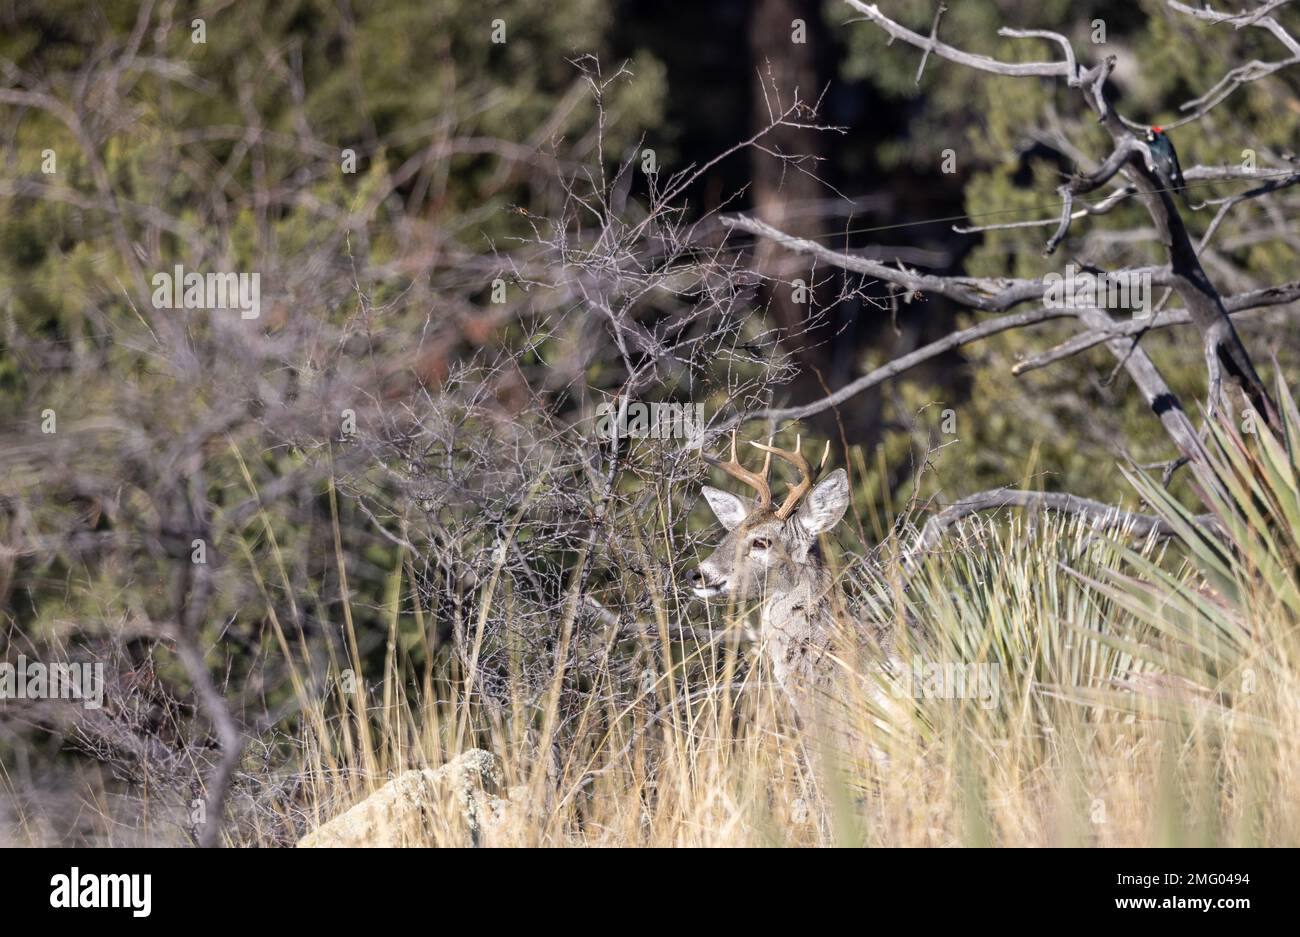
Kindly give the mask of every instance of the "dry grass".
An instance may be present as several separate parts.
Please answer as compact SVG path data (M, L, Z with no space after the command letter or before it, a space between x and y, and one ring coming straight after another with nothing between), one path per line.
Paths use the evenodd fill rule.
M311 780L297 820L311 826L365 797L403 768L438 766L475 746L499 757L511 806L475 840L487 845L616 846L1296 845L1300 838L1300 713L1293 680L1257 679L1242 691L1242 673L1223 673L1217 686L1158 674L1151 660L1205 644L1206 628L1172 636L1160 619L1129 605L1121 589L1096 585L1132 576L1134 562L1150 557L1175 572L1176 591L1208 601L1193 560L1152 546L1126 557L1079 522L1039 520L1035 525L971 524L938 555L905 598L886 575L846 571L875 597L877 612L912 615L923 626L905 659L1001 662L996 700L902 699L887 719L878 718L868 680L845 672L845 680L857 688L855 741L835 758L814 734L794 725L779 691L767 682L758 649L738 640L744 623L733 613L727 639L703 646L674 645L634 705L614 712L596 703L560 718L553 708L490 711L453 681L409 694L396 656L370 698L368 719L356 719L356 699L304 700L303 773ZM471 841L464 823L426 821L407 828L403 840L414 845L464 845ZM1275 654L1296 642L1289 617L1272 607L1250 640ZM668 601L658 612L666 620L701 619L709 610ZM1258 591L1233 612L1252 616ZM439 817L459 816L452 793Z

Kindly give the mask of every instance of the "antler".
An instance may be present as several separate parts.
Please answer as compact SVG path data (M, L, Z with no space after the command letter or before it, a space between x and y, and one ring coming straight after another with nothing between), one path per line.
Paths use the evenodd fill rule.
M766 456L761 474L750 472L741 465L738 459L735 430L732 430L730 461L725 463L706 457L709 462L715 465L734 478L754 488L757 492L757 509L765 509L771 506L772 497L768 479L771 463L771 453Z
M769 458L774 455L794 466L800 474L799 481L791 487L783 503L776 513L777 518L784 520L791 515L802 497L812 488L813 472L810 465L801 452L801 436L796 435L796 449L789 451L756 442L750 442L753 446L767 453ZM823 466L829 451L829 443L822 459Z

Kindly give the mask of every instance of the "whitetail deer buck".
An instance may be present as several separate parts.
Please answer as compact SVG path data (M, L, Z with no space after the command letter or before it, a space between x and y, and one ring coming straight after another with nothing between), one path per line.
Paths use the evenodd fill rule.
M760 639L771 658L774 675L806 727L816 724L822 707L842 698L860 663L871 658L882 661L892 645L887 629L862 628L848 612L846 596L823 562L817 538L841 521L849 502L848 478L842 467L834 470L814 485L812 469L797 443L793 452L754 442L750 444L767 453L761 474L748 471L739 463L733 431L729 462L708 461L757 491L756 501L750 508L737 496L705 485L702 490L711 508L728 532L710 556L687 574L688 584L699 597L730 596L739 604L754 599L760 603ZM779 508L773 509L769 475L773 455L795 467L800 476Z

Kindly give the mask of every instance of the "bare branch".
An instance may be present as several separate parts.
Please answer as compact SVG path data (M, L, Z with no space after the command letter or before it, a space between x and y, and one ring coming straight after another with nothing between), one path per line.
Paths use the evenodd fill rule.
M998 30L999 35L1010 38L1039 38L1057 43L1061 48L1066 59L1067 72L1071 84L1075 84L1078 67L1072 46L1066 37L1057 32L1045 30L1024 30L1004 27Z
M949 61L995 74L1011 76L1060 77L1073 78L1072 62L1014 63L1002 62L987 56L969 53L946 44L921 35L884 16L874 4L866 4L856 0L847 0L848 4L874 23L893 38L902 40L923 50L927 50Z
M1176 395L1172 392L1147 354L1142 348L1121 338L1106 339L1107 348L1123 366L1138 388L1148 406L1161 422L1181 453L1192 461L1199 477L1209 476L1200 470L1205 464L1205 452L1199 436ZM1108 312L1094 308L1079 309L1079 318L1091 328L1104 332L1114 327L1114 320ZM1212 479L1206 479L1207 486L1214 485Z
M969 298L982 302L981 308L997 308L1044 296L1046 287L1042 281L985 281L969 278L921 276L873 262L847 257L806 239L789 238L773 227L743 217L722 219L725 226L741 228L782 242L789 248L815 254L835 265L862 272L871 272L886 280L913 289L927 289L970 305ZM859 392L951 347L1011 328L1015 328L1056 317L1076 315L1093 329L1109 334L1114 322L1108 313L1094 308L1051 308L983 324L928 345L845 386L835 393L800 407L760 411L733 419L713 429L714 434L750 418L799 419L835 406ZM1122 338L1105 338L1112 353L1127 369L1149 404L1183 454L1199 460L1204 451L1191 423L1178 400L1143 351L1126 346ZM1158 268L1125 271L1132 275L1150 276L1153 282L1164 281L1170 271ZM983 284L986 294L972 294L972 284ZM1002 287L1001 292L994 292L994 285ZM986 292L996 293L991 299Z
M1130 133L1129 126L1106 102L1105 79L1114 65L1114 57L1076 77L1068 62L1012 64L964 52L942 43L933 43L884 16L877 7L852 0L846 2L894 38L899 38L923 49L928 46L944 58L990 73L1013 76L1064 77L1080 89L1114 140L1115 149L1095 177L1103 181L1119 169L1137 187L1170 257L1172 283L1201 333L1208 376L1210 413L1217 412L1221 402L1221 376L1226 374L1270 425L1277 428L1277 411L1233 325L1217 291L1199 262L1197 252L1169 195L1157 183L1145 145ZM1049 247L1056 244L1069 222L1068 208ZM1274 20L1268 18L1256 24L1286 36ZM1208 11L1204 17L1216 21L1227 18ZM1193 10L1170 0L1171 5L1197 15ZM1068 45L1063 38L1052 35L1051 40ZM1144 152L1146 161L1131 158Z
M1041 299L1045 289L1044 281L1007 278L946 277L920 274L848 253L834 250L810 240L792 237L761 221L743 216L728 216L720 219L723 226L742 230L774 241L792 251L809 254L837 267L890 282L911 291L940 295L973 309L992 312L1001 312L1021 303Z
M1088 204L1068 216L1073 219L1106 214L1135 194L1137 189L1130 185L1126 185L1107 196L1099 202ZM1054 224L1061 224L1061 219L1048 219L977 226L953 226L954 232L964 234L980 233L988 231L1050 226Z
M1244 85L1264 78L1282 69L1300 62L1300 41L1290 35L1269 13L1284 3L1273 3L1259 10L1240 14L1219 13L1207 6L1198 9L1174 0L1166 0L1170 8L1200 20L1216 24L1232 24L1238 29L1248 25L1263 28L1273 34L1291 53L1290 57L1273 62L1254 60L1231 70L1205 94L1181 105L1180 110L1192 112L1168 125L1172 128L1198 120Z
M1063 199L1063 208L1058 228L1046 244L1043 254L1050 255L1055 251L1068 232L1071 219L1071 210L1074 196L1094 191L1115 176L1139 149L1144 149L1136 139L1128 138L1118 146L1096 171L1077 178L1058 189Z
M1120 531L1129 536L1142 538L1154 535L1165 539L1177 533L1168 523L1158 517L1137 513L1112 505L1067 493L1021 491L1002 488L978 493L964 498L944 508L929 519L901 559L904 572L914 573L927 553L933 550L949 528L966 517L980 512L1012 507L1039 510L1045 509L1091 518L1095 529ZM1196 519L1207 526L1214 523L1213 515L1202 515Z
M940 23L943 16L947 11L947 7L944 3L940 2L936 10L930 33L930 45L926 47L919 64L915 78L915 84L919 86L927 62L933 45L936 39Z
M1025 327L1054 319L1076 315L1077 310L1062 308L1041 308L1001 316L953 333L919 348L865 374L825 397L801 406L758 410L733 419L713 428L714 433L723 432L744 421L757 420L793 420L802 419L838 406L854 396L927 361L954 349L1002 332Z
M1192 318L1185 309L1160 311L1151 318L1136 318L1116 323L1109 332L1085 331L1047 351L1020 361L1011 370L1017 376L1049 365L1081 353L1113 337L1137 336L1149 331L1192 323ZM1238 294L1225 299L1225 306L1232 315L1255 311L1271 306L1284 305L1300 299L1300 281L1249 293Z

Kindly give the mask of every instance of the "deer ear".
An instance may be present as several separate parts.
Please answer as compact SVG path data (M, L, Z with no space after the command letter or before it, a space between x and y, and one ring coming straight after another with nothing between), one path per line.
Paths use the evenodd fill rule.
M743 501L737 496L709 486L702 486L702 492L713 512L721 523L729 530L733 530L738 527L747 515L748 511Z
M833 528L844 515L849 503L849 489L847 476L843 468L837 468L830 473L812 489L801 503L795 516L802 529L810 535L815 536Z

